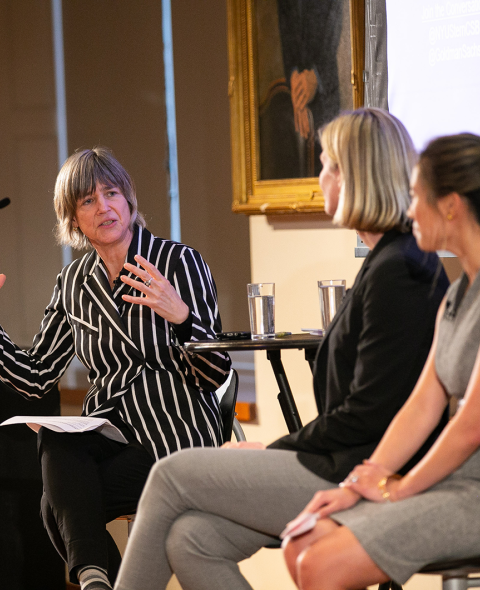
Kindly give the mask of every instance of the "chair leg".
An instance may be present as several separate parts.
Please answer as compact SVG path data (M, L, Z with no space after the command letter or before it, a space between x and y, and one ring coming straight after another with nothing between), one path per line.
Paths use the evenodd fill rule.
M240 424L236 418L234 418L232 430L235 437L238 442L242 441L246 441L246 438L243 430Z

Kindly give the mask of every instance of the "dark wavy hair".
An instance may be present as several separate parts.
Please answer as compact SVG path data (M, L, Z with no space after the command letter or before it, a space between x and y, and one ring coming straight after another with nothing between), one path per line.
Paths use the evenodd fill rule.
M431 141L420 155L418 164L420 173L429 190L428 199L433 203L449 194L454 192L465 198L476 220L480 225L480 136L470 133L462 133L454 135L439 137Z

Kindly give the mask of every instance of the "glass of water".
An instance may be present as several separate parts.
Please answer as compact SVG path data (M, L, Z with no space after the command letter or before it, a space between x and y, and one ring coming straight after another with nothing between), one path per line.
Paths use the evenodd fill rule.
M346 287L346 280L323 280L318 282L318 286L322 324L323 324L322 328L326 330L333 319L345 295Z
M250 323L252 339L274 338L275 334L275 283L255 283L247 285L249 308Z

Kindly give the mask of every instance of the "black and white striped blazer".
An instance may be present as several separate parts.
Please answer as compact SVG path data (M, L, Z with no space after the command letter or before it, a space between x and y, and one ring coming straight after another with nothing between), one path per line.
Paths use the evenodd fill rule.
M0 377L26 397L41 397L59 380L75 354L88 369L90 386L84 401L83 415L98 416L112 412L132 428L136 437L156 459L182 448L197 446L217 446L221 441L221 424L217 399L214 391L225 381L230 369L230 359L226 353L189 354L182 345L187 340L214 338L221 327L215 284L209 268L199 253L188 246L154 237L147 229L136 228L127 256L128 262L138 266L133 257L138 253L154 264L171 283L190 309L190 317L180 326L172 325L147 307L122 301L124 293L140 294L117 279L112 293L103 262L94 250L64 268L58 276L52 299L46 310L41 327L30 350L24 351L12 343L0 326Z

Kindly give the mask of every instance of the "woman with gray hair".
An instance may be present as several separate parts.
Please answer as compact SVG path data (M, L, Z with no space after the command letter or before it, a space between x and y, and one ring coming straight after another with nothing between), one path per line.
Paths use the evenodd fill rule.
M66 434L40 428L38 445L44 486L41 512L51 540L67 563L72 583L79 581L83 590L111 588L121 558L104 525L122 514L133 513L153 462L180 449L195 446L208 447L221 445L221 423L215 390L225 381L230 369L230 357L220 354L190 355L183 346L186 340L212 338L221 328L215 283L209 269L199 253L185 245L152 236L138 210L134 186L130 176L108 150L99 148L74 153L64 164L57 178L54 199L59 243L90 251L64 268L58 276L52 299L31 349L26 352L15 345L0 326L0 378L26 398L39 398L50 390L65 371L75 354L88 369L90 386L83 403L83 415L107 418L122 431L129 444L113 441L96 432ZM0 287L6 278L0 274Z

